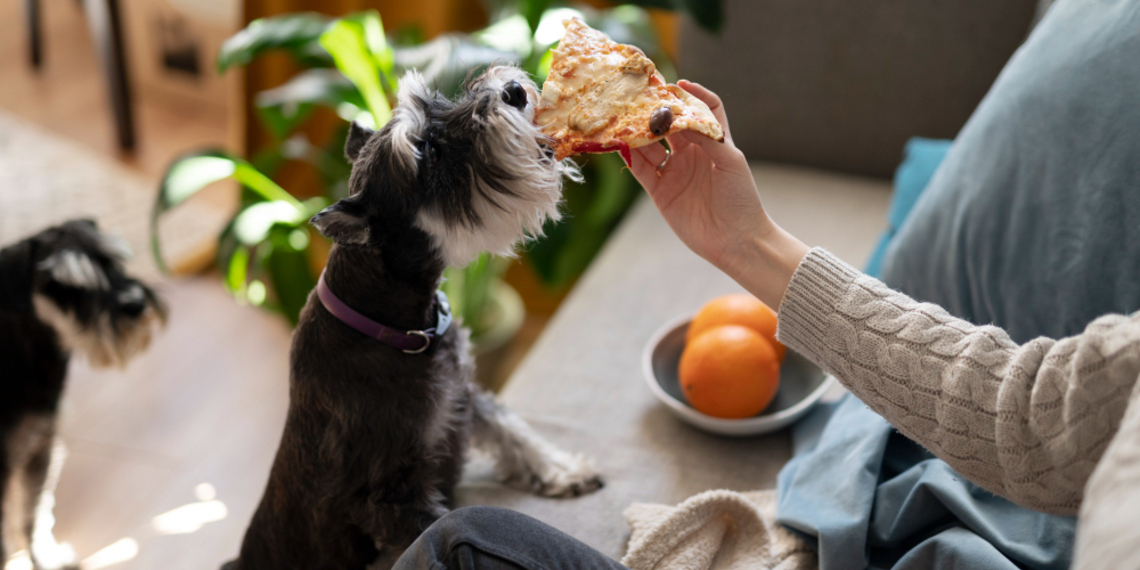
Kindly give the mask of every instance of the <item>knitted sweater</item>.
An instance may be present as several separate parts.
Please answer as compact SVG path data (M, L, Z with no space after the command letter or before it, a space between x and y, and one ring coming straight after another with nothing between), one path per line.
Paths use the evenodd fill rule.
M853 393L905 435L923 445L976 484L1021 505L1049 513L1080 516L1076 568L1140 568L1136 545L1140 539L1140 407L1137 387L1140 376L1140 312L1131 316L1109 315L1094 320L1079 336L1058 340L1042 338L1018 346L999 327L974 325L953 317L938 306L916 302L817 248L807 255L793 275L779 311L779 340L833 373Z

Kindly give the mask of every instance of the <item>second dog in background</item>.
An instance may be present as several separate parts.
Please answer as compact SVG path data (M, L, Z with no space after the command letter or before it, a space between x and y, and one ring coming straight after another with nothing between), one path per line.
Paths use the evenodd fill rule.
M349 196L314 217L312 222L334 242L325 272L302 312L291 348L291 400L286 425L265 493L244 537L239 558L225 567L238 570L386 568L426 527L447 512L463 466L469 437L496 457L499 474L507 482L545 496L572 496L599 489L601 479L587 458L560 450L533 432L526 423L471 383L473 368L466 331L449 324L446 300L436 293L445 266L465 264L481 251L507 253L527 235L539 235L545 220L557 218L563 176L577 176L572 166L554 161L533 121L537 90L524 72L512 66L495 66L473 81L458 102L428 90L419 74L411 73L400 82L399 103L390 122L376 133L353 124L345 149L353 166Z
M52 228L0 250L0 451L0 500L4 530L16 527L16 533L6 533L5 539L21 538L26 541L35 570L75 568L72 552L56 544L51 532L52 518L49 477L58 410L70 358L74 352L85 357L95 367L123 366L147 347L157 325L166 321L166 306L151 288L127 274L123 266L130 253L123 241L100 233L93 221L76 220ZM5 561L15 547L6 540L0 544L0 561Z

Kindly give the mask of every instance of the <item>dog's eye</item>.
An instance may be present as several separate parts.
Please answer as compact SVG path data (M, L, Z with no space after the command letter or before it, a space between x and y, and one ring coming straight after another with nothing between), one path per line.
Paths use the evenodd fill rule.
M438 144L429 141L424 143L424 153L429 164L434 164L439 161L442 151Z

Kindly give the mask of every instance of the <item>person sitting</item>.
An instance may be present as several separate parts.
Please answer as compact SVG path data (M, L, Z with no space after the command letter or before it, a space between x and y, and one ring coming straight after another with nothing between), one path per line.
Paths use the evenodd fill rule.
M658 144L633 150L630 168L671 228L686 245L770 306L779 307L778 340L836 376L856 397L974 483L1021 506L1052 514L1079 515L1075 568L1140 568L1133 546L1140 537L1140 374L1140 314L1102 316L1088 325L1080 335L1062 339L1040 338L1018 345L1000 327L975 325L954 317L936 305L920 303L859 272L822 249L812 249L776 224L764 209L744 154L734 146L724 106L714 92L682 80L679 85L709 105L725 130L724 144L686 130L668 137L671 156ZM620 568L624 567L568 535L522 514L492 507L466 507L446 515L426 531L397 562L396 569L521 569Z

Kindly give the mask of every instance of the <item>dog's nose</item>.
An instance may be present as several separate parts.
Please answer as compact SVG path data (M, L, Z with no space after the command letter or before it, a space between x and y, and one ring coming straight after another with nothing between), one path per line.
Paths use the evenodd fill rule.
M142 314L146 307L145 301L131 301L121 305L120 309L123 314L132 317L137 317Z
M518 81L512 80L506 84L503 91L502 98L504 102L520 110L525 109L528 102L526 90Z
M145 294L140 287L136 286L125 291L118 296L119 309L121 313L131 317L137 317L142 314L146 308L147 300Z

